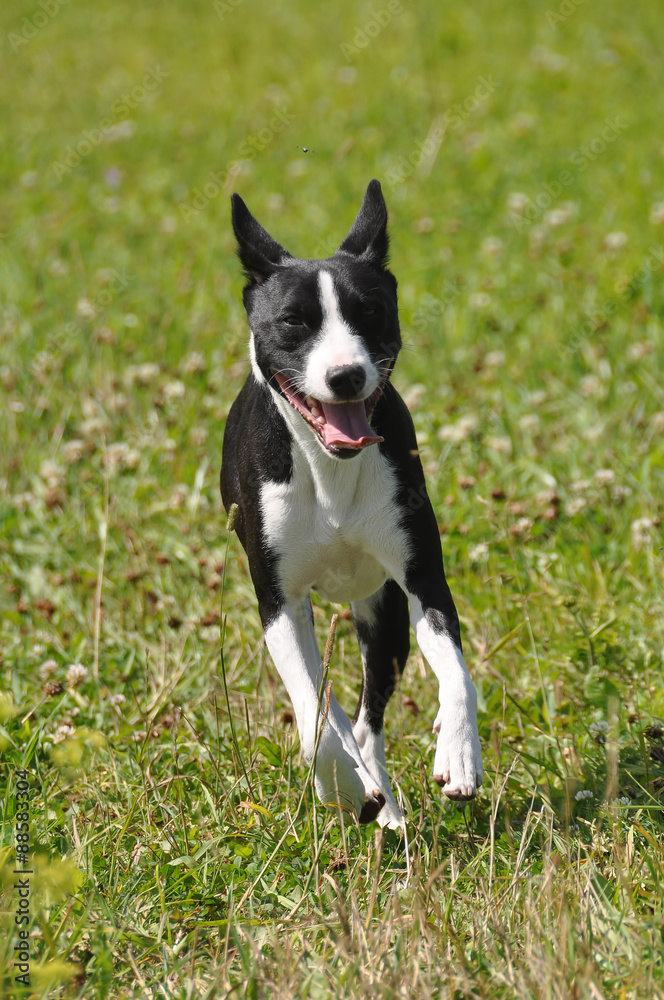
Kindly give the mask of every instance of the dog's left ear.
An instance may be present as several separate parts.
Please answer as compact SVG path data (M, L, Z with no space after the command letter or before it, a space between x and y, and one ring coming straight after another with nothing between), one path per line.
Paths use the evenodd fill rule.
M259 284L270 276L285 258L290 258L291 254L267 233L253 216L240 196L235 193L231 196L232 210L232 225L238 244L237 252L247 277L252 284Z
M365 259L382 270L387 265L389 249L389 237L387 231L387 209L379 181L373 178L367 187L361 207L350 231L339 249Z

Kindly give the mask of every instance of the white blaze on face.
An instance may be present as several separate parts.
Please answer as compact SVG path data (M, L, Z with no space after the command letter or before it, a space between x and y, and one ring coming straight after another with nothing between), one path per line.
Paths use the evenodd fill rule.
M379 385L380 375L372 361L362 338L353 332L342 316L339 301L335 290L332 275L323 269L318 276L319 296L323 317L323 322L319 337L309 355L305 368L303 381L307 394L326 402L335 402L334 396L326 382L326 375L329 369L341 366L362 365L366 375L366 384L362 393L363 398L370 396Z

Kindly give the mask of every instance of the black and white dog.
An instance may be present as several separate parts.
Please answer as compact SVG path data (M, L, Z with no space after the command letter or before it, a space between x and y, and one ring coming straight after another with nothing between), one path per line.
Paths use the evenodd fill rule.
M292 700L304 756L310 763L315 749L322 665L313 626L310 590L333 602L350 602L362 656L364 681L352 724L332 693L316 756L315 781L320 801L352 810L362 821L397 828L405 822L391 789L385 765L383 715L409 654L409 623L439 683L439 707L433 727L438 734L433 777L452 800L473 798L484 774L476 718L476 693L463 659L458 618L445 576L437 523L427 494L412 421L405 405L389 381L401 344L395 278L387 268L387 211L379 182L371 181L351 231L331 259L295 259L260 226L237 193L232 198L232 221L247 282L243 296L251 331L250 348L252 371L229 414L224 438L221 489L225 508L238 504L236 530L247 553L268 649Z

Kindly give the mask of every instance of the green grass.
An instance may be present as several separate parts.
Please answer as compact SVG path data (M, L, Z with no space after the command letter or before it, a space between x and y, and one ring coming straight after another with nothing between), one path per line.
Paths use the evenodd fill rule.
M561 21L544 2L406 3L368 44L371 4L239 3L64 3L41 24L40 6L7 0L2 11L0 246L0 517L0 741L2 786L2 996L20 995L11 968L15 911L13 831L17 769L27 769L31 790L30 995L37 997L329 997L650 998L664 996L663 658L664 371L664 187L662 25L658 5L581 4ZM405 345L394 380L411 404L479 704L486 777L478 799L462 808L444 801L432 778L436 686L415 648L388 714L388 760L407 815L406 841L328 814L314 801L282 686L264 648L247 563L236 537L227 533L217 483L225 416L248 371L240 276L229 223L228 193L237 189L273 235L302 257L326 254L343 239L372 176L382 179L388 201ZM351 623L342 613L329 674L339 699L352 712L359 687L359 654ZM314 614L322 648L335 607L319 603ZM95 129L108 131L103 141L67 159ZM220 661L222 586L227 701Z

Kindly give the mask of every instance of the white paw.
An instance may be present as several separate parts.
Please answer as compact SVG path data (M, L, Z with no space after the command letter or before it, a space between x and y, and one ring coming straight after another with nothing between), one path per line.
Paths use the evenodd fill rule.
M353 813L358 817L360 823L367 823L376 819L386 801L378 783L367 770L355 745L355 755L345 747L345 743L328 723L325 727L316 755L315 776L316 791L321 802L326 806L333 808L340 808Z
M386 766L384 746L384 735L383 731L377 734L373 733L366 723L362 713L354 727L353 732L365 765L368 771L376 777L377 785L385 800L385 804L376 817L376 821L380 826L395 830L400 829L405 829L405 820L393 794Z
M377 816L376 821L382 828L405 831L405 819L394 798L390 790L389 800L387 797L385 804Z
M438 738L434 762L434 779L442 788L444 793L451 799L462 800L473 798L483 779L483 769L481 748L475 718L467 714L463 707L457 706L457 710L440 710L433 728L438 734Z

